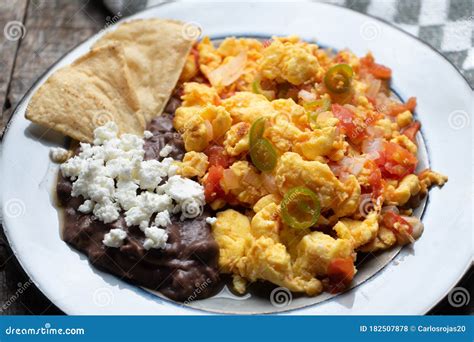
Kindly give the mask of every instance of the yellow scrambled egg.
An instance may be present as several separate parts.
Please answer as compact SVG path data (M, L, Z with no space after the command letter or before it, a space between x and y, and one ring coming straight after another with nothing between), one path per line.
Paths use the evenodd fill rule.
M342 276L352 278L355 271L354 262L358 252L372 252L412 242L422 234L423 227L420 221L411 215L414 203L427 194L429 188L434 185L442 186L448 178L429 169L421 172L416 171L418 150L415 135L420 126L413 117L413 99L402 105L388 96L389 69L375 63L371 54L361 58L346 50L334 53L292 36L264 42L253 39L227 38L217 47L207 38L198 43L187 61L180 80L182 105L175 111L174 126L182 135L187 153L180 165L180 175L198 178L206 188L206 200L216 212L216 220L212 225L212 232L220 248L219 265L224 273L232 274L236 292L244 293L249 282L265 280L293 291L315 296ZM319 215L309 226L296 228L283 208L294 188L316 195ZM334 69L349 68L352 72L345 95L331 88L345 86L340 80L332 84L328 81ZM304 203L295 203L302 211L314 213ZM266 144L265 152L259 151L255 139ZM263 126L255 125L264 118Z
M259 65L261 73L264 77L271 80L275 80L280 83L287 81L294 85L298 85L319 79L323 76L323 71L319 64L318 60L314 53L317 48L313 45L303 43L296 37L291 37L293 38L282 40L277 39L267 48L263 51L263 58L259 61Z

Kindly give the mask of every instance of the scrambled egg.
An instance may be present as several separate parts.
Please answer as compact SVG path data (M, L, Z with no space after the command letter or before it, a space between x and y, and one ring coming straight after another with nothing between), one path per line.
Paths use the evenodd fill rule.
M230 114L234 124L240 122L245 122L252 124L254 121L262 116L269 117L273 116L276 114L270 101L263 95L249 92L239 92L234 95L222 101L222 105Z
M401 206L408 202L411 197L416 195L420 192L421 188L420 182L418 176L411 174L404 177L400 182L396 188L390 184L385 191L386 201L389 205L394 205Z
M428 192L429 188L435 185L438 186L443 186L447 181L448 179L449 178L439 173L433 171L429 169L426 169L419 174L418 177L420 181L420 192L425 195Z
M375 238L370 241L366 244L360 247L359 250L366 253L370 252L374 252L387 249L391 247L397 243L397 238L394 232L390 229L383 226L380 226L377 234Z
M399 135L389 140L401 146L406 149L413 154L416 155L418 150L417 145L413 142L405 135Z
M317 161L305 161L298 153L288 152L281 156L275 171L275 179L279 192L283 195L290 189L303 184L310 189L319 195L322 213L330 209L338 216L342 216L351 214L357 209L357 205L360 194L360 186L354 176L351 176L343 183L335 177L328 165Z
M184 177L191 178L196 177L200 178L204 176L208 168L209 163L208 162L208 157L203 153L192 151L185 153L182 161L179 165L179 173Z
M199 106L204 106L208 104L212 104L217 105L221 102L218 94L215 88L208 86L204 84L193 82L189 82L184 84L184 89L182 97L183 102L182 106L186 107Z
M408 126L413 120L413 116L411 112L407 110L397 115L396 120L397 123L400 128L402 128Z
M249 150L249 139L248 135L250 128L250 124L246 122L239 122L231 127L225 134L225 138L223 143L225 150L229 156L238 156L245 153Z
M252 243L252 237L250 231L250 221L248 217L232 209L231 209L217 213L217 220L212 226L212 230L214 237L220 248L219 259L219 265L225 273L231 273L237 266L238 261L245 256Z
M253 166L247 161L237 161L231 165L229 169L232 171L236 178L237 186L230 189L227 189L225 184L223 184L223 188L233 195L242 204L246 206L253 206L259 199L268 194L268 192L263 185L263 177L254 166Z
M318 231L314 231L304 236L297 247L298 256L297 257L294 264L294 271L305 275L309 277L314 276L324 277L328 272L328 267L331 261L337 258L346 258L351 257L354 251L350 240L342 239L335 239L328 235Z
M351 219L342 219L332 228L337 232L337 236L341 238L349 240L353 242L353 247L357 248L364 245L368 243L376 237L379 230L378 219L378 214L374 211L370 213L364 221L355 220Z
M262 43L254 39L244 39L228 38L223 41L217 49L214 46L206 36L197 46L199 54L199 67L201 72L210 79L213 80L212 73L221 70L224 78L226 71L222 67L230 64L234 62L244 54L243 64L237 75L232 75L233 79L237 76L230 85L226 86L216 85L217 90L221 93L225 93L231 91L237 91L251 90L251 85L257 72L257 61L261 59L262 55L263 47Z
M428 169L418 174L414 172L418 147L413 138L413 101L402 104L389 98L385 82L391 75L390 69L377 67L371 55L359 58L346 49L335 54L292 36L285 38L275 38L263 43L254 39L227 38L216 48L207 37L197 44L188 58L180 79L182 104L175 112L174 127L183 136L186 152L178 172L185 177L197 177L203 184L218 188L220 197L206 199L218 218L212 225L212 232L220 248L219 264L223 272L232 275L235 291L244 293L249 282L265 280L293 291L316 296L331 280L332 272L355 273L354 262L358 252L373 252L412 242L422 234L423 226L418 219L411 217L413 199L425 196L432 185L442 186L448 178ZM306 189L316 196L320 211L309 226L297 228L286 218L282 208L290 190L298 187ZM349 65L355 75L349 81L349 96L344 96L331 90L325 79L330 68L343 63ZM272 150L266 157L274 158L272 167L266 170L254 160L255 147L250 143L253 124L260 118L265 118L260 132L253 132L253 139L263 139ZM213 145L219 146L219 155L206 155ZM400 209L389 214L383 208L394 206ZM366 204L374 207L366 213ZM219 172L209 178L213 169ZM306 203L298 203L304 211Z
M238 275L236 288L241 292L245 291L245 284L240 280L244 278L251 281L266 280L296 292L304 292L310 295L316 295L323 290L322 284L315 276L326 276L329 264L333 259L352 257L354 250L351 240L335 238L321 232L314 232L304 235L297 242L293 256L288 252L288 246L284 241L280 240L279 231L282 227L278 213L279 207L274 203L270 203L257 212L250 223L248 217L232 209L218 213L217 220L212 226L212 232L220 247L219 266L227 273L232 273Z
M183 101L182 105L176 110L174 120L174 126L177 131L181 132L184 140L186 151L196 151L201 152L208 146L211 141L217 140L226 134L231 127L232 123L232 118L225 108L216 104L220 103L220 99L214 89L205 85L192 82L186 84L184 88L184 92L182 97Z
M270 46L263 51L263 58L259 61L259 66L262 76L268 79L277 81L281 83L287 81L294 85L299 85L322 78L323 71L320 66L317 57L314 55L315 47L308 44L302 43L297 40L289 41L274 40Z
M336 127L327 127L320 129L316 129L312 132L305 133L305 140L296 143L293 150L309 160L318 160L319 157L327 156L331 154L334 150L338 150L337 145L335 147L337 135L336 132Z

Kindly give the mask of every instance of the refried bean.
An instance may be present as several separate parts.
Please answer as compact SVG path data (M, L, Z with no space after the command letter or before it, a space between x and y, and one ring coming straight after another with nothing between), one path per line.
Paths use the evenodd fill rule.
M59 174L57 186L57 194L59 205L64 209L63 240L87 255L92 265L133 283L155 290L176 301L188 301L205 298L213 295L220 289L221 285L218 269L219 248L211 233L210 225L205 221L209 214L205 212L197 218L183 221L176 217L172 217L172 224L165 228L169 236L165 248L145 250L143 244L145 237L143 232L136 226L127 227L122 215L117 221L107 224L97 220L92 214L83 214L77 210L84 200L82 197L71 197L72 185L71 181ZM144 141L145 159L164 159L159 156L159 151L166 145L173 146L169 156L180 161L185 153L182 137L173 129L172 114L164 114L152 120L147 129L153 133L153 137ZM102 242L104 235L112 229L120 227L127 231L127 237L121 248L108 248Z

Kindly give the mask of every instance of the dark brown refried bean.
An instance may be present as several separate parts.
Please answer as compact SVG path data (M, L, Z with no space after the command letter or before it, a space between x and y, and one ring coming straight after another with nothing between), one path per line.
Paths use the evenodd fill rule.
M71 196L72 182L59 174L57 186L57 195L59 204L64 210L63 240L87 255L94 266L132 282L160 292L173 300L184 301L206 298L216 293L220 286L220 281L217 262L219 253L218 246L213 237L206 219L209 215L205 213L195 219L180 221L177 217L172 217L172 224L166 228L169 237L165 248L145 250L142 245L145 239L144 233L136 226L127 227L123 217L112 223L106 224L98 220L91 214L83 214L77 210L84 198ZM173 147L169 156L181 160L185 152L181 136L173 130L172 115L164 114L152 121L147 129L155 135L144 143L145 159L162 159L158 153L167 144ZM121 248L108 248L102 242L105 234L119 226L127 231L127 237Z

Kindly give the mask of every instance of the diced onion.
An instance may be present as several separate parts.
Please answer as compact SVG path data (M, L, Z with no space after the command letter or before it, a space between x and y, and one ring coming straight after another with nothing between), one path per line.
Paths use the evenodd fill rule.
M368 126L366 129L367 134L371 137L376 138L381 138L384 136L384 132L382 128L374 126Z
M405 220L411 225L413 230L411 235L414 240L418 239L422 234L424 230L424 226L422 222L416 217L412 216L400 216Z
M370 98L376 98L376 97L380 90L381 84L381 80L372 78L370 81L367 91L366 95Z
M299 91L298 96L300 98L304 101L307 102L311 102L316 100L316 95L303 89Z
M232 170L228 169L225 169L223 172L223 181L225 185L226 188L230 190L235 189L239 187L239 179Z
M356 159L355 160L355 161L351 166L349 169L349 172L354 175L356 176L362 171L365 161L366 160Z
M379 138L374 138L376 139L367 139L363 141L361 148L363 153L370 154L374 152L379 152L382 150L383 146L383 139Z
M248 172L243 179L243 182L248 184L254 187L259 187L261 186L261 182L260 178L258 174L254 172Z
M214 70L210 72L207 76L212 86L228 86L234 82L243 74L247 60L247 56L246 52L242 52L233 58L228 62L223 64Z
M278 189L277 188L274 176L268 173L262 173L263 183L264 188L270 193L276 193Z
M366 160L367 159L363 158L344 157L340 162L341 166L349 173L356 176L361 172L364 166Z
M391 107L391 101L389 97L382 92L379 92L376 97L376 110L381 113L388 114L389 114Z

